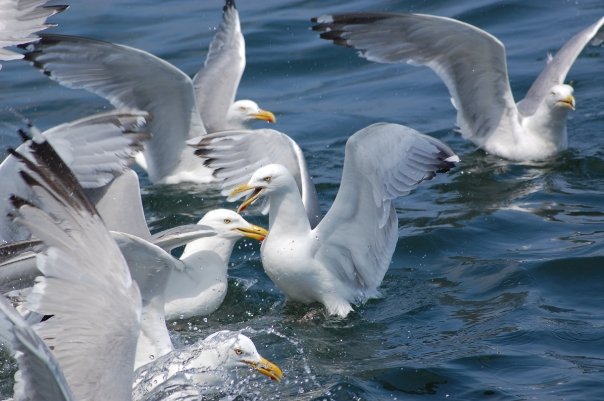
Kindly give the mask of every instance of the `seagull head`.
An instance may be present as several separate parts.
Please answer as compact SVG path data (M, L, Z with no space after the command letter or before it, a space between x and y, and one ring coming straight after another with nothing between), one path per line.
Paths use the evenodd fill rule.
M230 106L227 114L227 118L229 127L247 127L247 125L253 121L258 120L266 121L272 123L276 123L276 117L272 112L261 109L258 104L251 100L238 100Z
M278 164L270 164L260 168L254 172L247 184L243 184L233 189L229 196L230 199L236 199L242 196L247 196L247 198L239 207L237 211L239 213L246 209L250 205L262 196L280 191L293 186L297 188L295 181L288 169L282 165Z
M283 374L280 368L260 355L251 339L241 333L224 330L211 335L204 340L205 345L210 344L216 347L222 363L223 367L228 370L243 366L248 366L273 380L279 381L282 378Z
M262 227L254 225L245 220L242 216L231 210L225 209L215 209L205 214L198 224L210 226L212 228L216 231L216 236L228 239L236 240L242 237L245 237L261 241L268 235L268 231Z
M560 108L567 111L570 110L575 110L575 99L573 95L574 89L569 85L563 84L552 86L547 97L547 101L551 108L556 109Z

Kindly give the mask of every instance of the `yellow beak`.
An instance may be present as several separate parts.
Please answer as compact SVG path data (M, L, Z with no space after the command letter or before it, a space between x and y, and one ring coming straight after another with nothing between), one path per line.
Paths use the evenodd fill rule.
M250 191L254 191L251 196L247 199L238 207L237 212L240 213L243 211L257 199L258 199L263 192L264 188L260 188L247 185L249 184L241 184L232 190L228 197L233 197L239 194Z
M263 374L267 376L271 379L276 381L280 381L283 376L281 369L276 365L264 358L261 358L261 361L259 363L247 361L244 362L254 369Z
M559 103L561 103L566 107L574 111L575 109L575 100L574 96L570 95L564 99L560 100Z
M262 227L254 225L243 228L236 228L235 231L240 232L245 237L257 240L261 242L265 239L268 234L268 231Z
M275 115L271 112L266 110L261 109L258 113L253 115L253 117L257 119L266 121L270 123L275 123L276 119Z

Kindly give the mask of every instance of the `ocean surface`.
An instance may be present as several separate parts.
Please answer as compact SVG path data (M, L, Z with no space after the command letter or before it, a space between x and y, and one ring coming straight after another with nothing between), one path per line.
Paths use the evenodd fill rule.
M247 44L247 66L237 97L251 98L278 116L277 128L294 138L303 149L325 212L338 191L346 139L359 129L378 121L402 123L447 142L463 159L456 169L425 183L397 203L400 229L397 248L381 288L382 297L368 302L344 320L324 317L320 306L289 303L263 272L257 244L242 241L233 253L228 296L222 307L211 316L169 323L176 341L183 345L221 329L242 330L254 340L261 354L281 366L286 378L276 384L241 369L241 384L225 385L219 398L256 400L604 400L604 48L588 47L579 57L567 78L574 87L578 108L568 117L569 149L547 162L531 164L510 163L476 149L455 131L455 113L444 85L430 69L403 65L380 65L358 58L353 50L336 47L309 30L311 17L345 11L393 11L426 13L453 17L475 25L498 37L506 45L511 86L518 101L544 65L548 52L555 52L574 34L604 15L603 0L561 1L434 1L238 0L238 7ZM90 0L73 2L70 9L51 20L60 25L49 32L87 36L141 48L163 58L192 76L200 67L221 16L222 0ZM62 88L24 62L5 62L0 73L0 147L17 146L15 109L43 129L110 108L106 101L85 91ZM194 185L152 186L141 171L145 209L153 232L183 223L195 223L207 210L228 205L217 191L208 192ZM0 387L3 396L10 396L14 366L3 353ZM266 226L266 217L256 216L249 219ZM303 319L311 311L319 311L313 319Z

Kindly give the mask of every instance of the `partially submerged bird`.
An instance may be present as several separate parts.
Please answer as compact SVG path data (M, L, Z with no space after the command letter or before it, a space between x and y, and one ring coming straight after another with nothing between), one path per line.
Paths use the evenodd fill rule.
M401 125L378 123L365 128L351 136L347 142L341 185L331 208L315 228L311 228L295 181L288 169L278 164L267 165L255 171L247 184L243 184L231 191L233 197L249 196L239 207L240 212L264 195L270 199L269 220L269 232L261 248L262 263L268 276L290 299L304 303L320 302L324 305L328 314L344 317L353 310L352 305L378 295L378 288L387 270L398 239L398 218L393 202L398 197L406 194L419 183L432 177L438 172L450 170L459 159L448 146L438 140Z
M251 339L240 333L227 330L223 330L215 333L189 347L172 352L136 370L136 382L133 390L134 400L139 399L156 390L158 386L169 386L175 383L195 383L199 391L203 393L213 387L219 387L232 379L232 373L239 367L249 367L275 381L279 381L283 375L280 368L260 355Z
M515 161L530 161L546 159L567 148L567 114L576 108L572 87L563 83L567 74L577 57L588 43L599 45L604 39L604 17L572 37L554 56L549 58L546 66L520 102L515 103L510 86L506 62L505 48L499 40L486 32L472 25L450 18L419 14L385 13L352 13L328 15L312 19L314 30L321 32L321 38L331 40L336 44L357 49L361 57L380 63L405 63L426 65L437 73L447 86L457 113L457 123L463 136L489 153Z
M222 304L227 292L227 271L231 254L236 242L243 237L263 241L268 233L264 228L251 224L242 217L233 211L225 209L216 209L205 214L198 224L208 227L215 231L216 235L192 241L186 245L180 259L182 267L171 271L165 290L165 304L164 308L166 319L188 318L194 316L205 316L211 314Z
M137 159L147 171L151 182L170 184L182 182L210 183L216 181L211 171L202 164L185 142L193 138L200 138L212 129L237 128L247 127L250 121L257 119L274 122L275 118L272 113L262 110L252 101L234 102L235 93L245 66L245 48L240 30L238 14L233 1L226 1L223 21L212 43L204 66L193 80L182 71L165 61L144 51L130 47L97 40L65 35L41 35L40 41L25 47L30 51L24 56L52 79L67 87L87 90L105 98L116 107L128 107L148 111L153 117L148 129L154 134L145 145L144 158Z

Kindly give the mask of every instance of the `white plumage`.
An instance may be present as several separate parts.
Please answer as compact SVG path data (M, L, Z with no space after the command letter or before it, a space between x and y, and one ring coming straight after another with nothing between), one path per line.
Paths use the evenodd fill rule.
M270 198L269 233L261 248L263 266L268 276L290 299L304 303L319 302L325 306L329 314L345 317L352 309L352 305L377 295L379 286L389 265L398 237L398 219L392 200L406 194L421 181L432 178L437 172L450 169L459 159L446 145L435 139L401 125L380 123L368 127L352 135L347 142L342 180L338 194L330 210L314 229L310 226L295 180L287 168L277 163L262 167L252 175L249 182L234 189L231 195L238 196L253 193L240 207L241 211L261 196Z
M525 98L516 104L510 87L504 46L498 39L474 26L450 18L416 14L380 13L357 13L353 14L328 15L313 19L313 29L322 32L320 36L337 44L360 50L360 56L372 61L383 63L405 63L425 65L431 68L446 84L457 112L457 123L463 136L488 152L515 161L545 160L568 147L566 123L569 110L574 110L575 104L572 87L563 83L567 74L578 55L589 42L600 44L604 38L604 17L571 38L548 63L529 90Z

